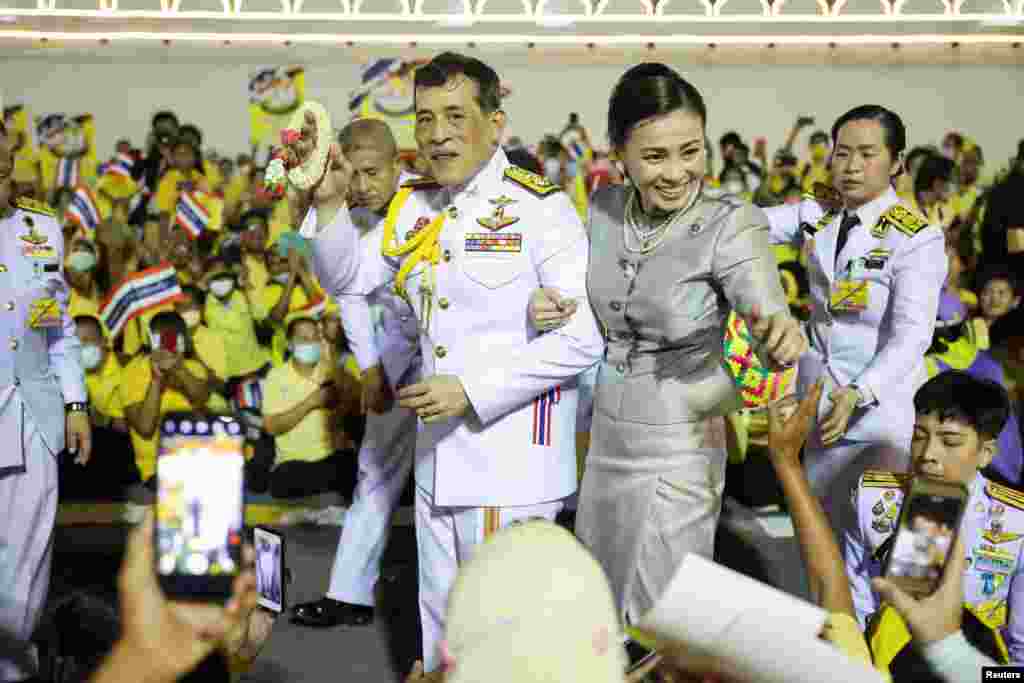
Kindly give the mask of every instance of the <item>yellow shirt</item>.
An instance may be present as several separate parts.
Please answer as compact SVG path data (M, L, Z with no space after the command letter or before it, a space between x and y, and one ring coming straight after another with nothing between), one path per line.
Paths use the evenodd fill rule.
M180 194L179 183L190 182L197 184L197 189L201 181L205 181L204 176L195 170L189 171L187 175L179 170L173 169L166 173L159 182L156 195L156 205L159 212L173 214L175 213Z
M218 165L208 160L204 160L203 164L204 170L204 174L209 184L209 188L211 192L219 191L224 183L223 176Z
M255 333L255 319L252 307L244 294L236 290L224 302L212 294L207 296L205 310L205 320L210 332L216 337L223 348L226 359L224 375L218 375L223 379L246 374L257 370L269 361L270 355L264 347L260 346Z
M226 374L228 362L224 345L214 332L206 325L202 325L190 331L194 349L197 356L213 373L217 377L223 380L230 376Z
M121 395L124 406L137 406L143 402L150 387L152 376L152 365L148 355L142 355L135 358L124 368L121 386ZM131 437L136 459L143 481L149 479L155 472L159 432L159 428L150 439L144 438L132 427ZM175 411L184 411L201 410L202 406L194 407L185 395L174 389L166 388L161 395L160 415ZM192 359L185 359L184 367L197 378L205 379L209 376L202 364Z
M288 201L284 198L275 204L270 217L268 227L268 243L273 244L284 233L293 230L290 208Z
M69 316L73 318L82 315L89 315L99 318L99 314L100 306L102 302L94 284L91 293L85 294L81 293L73 287L69 287L70 293L68 308Z
M805 162L799 171L801 180L802 190L805 192L812 192L814 187L815 183L831 184L831 174L826 163L816 164L812 162Z
M120 388L123 377L123 370L114 353L108 351L101 367L94 372L85 372L85 378L90 404L98 413L104 417L103 424L97 426L106 426L110 419L124 419L124 411Z
M254 290L260 292L266 288L270 282L270 276L266 264L265 256L261 254L244 253L242 259L244 265L248 272L250 282Z
M236 173L226 185L224 188L224 199L226 206L233 207L237 204L242 194L248 189L250 181L249 177Z
M82 129L86 147L85 153L78 159L78 183L93 186L97 179L97 169L98 165L95 147L95 124L92 116L87 116L82 124ZM45 146L39 146L37 153L37 157L42 175L42 184L47 195L55 189L58 165L60 158L52 150Z
M328 457L333 451L332 423L333 417L332 412L324 409L311 410L291 431L275 436L277 464L290 461L314 462ZM264 416L280 415L288 411L306 399L326 381L330 374L329 365L323 361L319 364L310 377L305 377L296 370L292 361L272 368L264 383L262 410Z

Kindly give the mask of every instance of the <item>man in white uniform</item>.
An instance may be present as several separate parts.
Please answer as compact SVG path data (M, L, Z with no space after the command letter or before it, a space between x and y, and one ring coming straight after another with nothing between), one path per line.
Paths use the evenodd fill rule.
M363 404L368 422L360 449L358 483L344 523L325 598L294 607L293 622L312 627L367 625L374 619L375 591L391 521L412 467L417 421L415 413L396 404L393 397L398 387L418 381L421 362L416 318L412 309L387 286L376 288L369 296L339 296L342 323L351 348L363 375ZM383 234L383 219L400 184L401 162L393 135L385 122L374 119L360 119L349 124L340 134L341 150L353 169L349 185L352 219L360 233L363 248L379 251ZM315 226L308 221L302 226L305 233L315 235ZM370 308L379 309L377 321Z
M63 276L64 248L61 227L50 207L31 200L15 200L13 193L13 151L0 121L0 362L0 592L0 681L24 681L34 674L38 665L35 650L28 644L44 605L49 583L53 536L58 500L58 454L66 447L80 465L89 460L91 444L86 388L74 323L67 310L69 291Z
M424 381L398 391L401 405L414 409L421 419L415 464L417 529L425 671L438 668L447 597L460 563L469 558L474 547L495 530L520 520L537 517L553 519L576 487L575 424L577 375L592 366L603 353L603 343L587 299L585 282L589 242L570 199L544 179L510 165L498 144L504 124L497 73L478 60L446 53L417 70L415 78L416 137L435 181L406 184L392 202L385 225L385 253L358 250L356 231L343 201L344 172L330 172L313 196L318 232L314 242L314 261L320 281L331 295L366 294L389 281L411 303L419 319ZM579 301L579 314L559 330L538 336L526 316L531 293L539 286L550 286ZM310 118L295 149L300 160L308 157L308 138L315 133L315 122Z

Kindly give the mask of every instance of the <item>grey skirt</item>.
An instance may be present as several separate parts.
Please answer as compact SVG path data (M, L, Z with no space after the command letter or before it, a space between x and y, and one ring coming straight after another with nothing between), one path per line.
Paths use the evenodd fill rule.
M707 417L698 421L655 425L617 420L598 409L594 411L590 446L579 499L576 523L576 535L590 549L607 573L622 619L634 624L655 604L687 553L695 552L711 559L724 488L726 458L725 422L722 416Z

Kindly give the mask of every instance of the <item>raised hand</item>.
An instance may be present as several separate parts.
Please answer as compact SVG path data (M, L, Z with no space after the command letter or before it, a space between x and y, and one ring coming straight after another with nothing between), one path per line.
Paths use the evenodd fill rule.
M748 317L750 333L769 357L770 361L778 367L782 368L791 367L808 348L808 342L801 329L799 322L790 315L788 311L781 311L769 317L763 317L760 304L755 304Z

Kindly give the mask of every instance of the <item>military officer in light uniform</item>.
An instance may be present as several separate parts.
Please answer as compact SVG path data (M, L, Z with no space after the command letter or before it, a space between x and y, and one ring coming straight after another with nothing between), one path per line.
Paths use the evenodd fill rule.
M418 382L421 363L418 326L413 309L387 285L374 290L369 296L345 295L338 297L342 322L350 347L363 374L363 404L367 420L365 435L360 448L358 482L337 549L325 598L295 606L294 621L307 626L365 625L373 621L374 592L393 515L412 468L417 426L417 414L396 404L393 398L399 387ZM393 135L384 121L363 118L348 125L340 135L342 151L354 170L349 189L355 206L350 213L364 249L379 250L383 239L383 219L402 179L401 162ZM311 211L299 232L313 239L316 233Z
M979 379L961 371L948 371L929 380L915 397L918 413L913 442L913 462L909 473L872 470L864 472L852 497L858 520L846 563L859 622L870 625L868 633L877 667L885 669L911 638L893 609L881 607L877 594L872 591L871 579L880 576L897 527L903 501L912 476L916 474L963 482L970 492L959 534L967 557L967 571L964 578L964 606L992 631L1000 634L998 646L1003 657L1017 664L1024 660L1024 612L1017 607L1024 598L1024 580L1018 578L1024 568L1024 493L989 481L979 472L990 463L998 448L997 438L1010 412L1005 390L992 381Z
M72 318L67 314L68 288L63 277L64 250L61 227L50 207L30 200L14 200L12 185L13 158L7 137L0 124L0 293L0 411L0 552L0 681L21 681L35 674L36 654L28 643L45 602L49 581L53 531L57 510L58 454L67 447L81 465L88 461L91 446L84 375L79 359L80 347Z
M820 191L816 197L797 204L767 208L773 242L798 245L805 253L813 305L808 330L812 349L800 359L798 391L807 391L819 377L826 380L819 410L819 424L808 443L805 460L809 480L837 532L855 527L849 494L866 468L905 471L914 419L912 396L926 378L924 355L931 342L940 292L947 270L942 229L928 224L901 204L891 182L901 171L906 132L897 114L873 104L855 108L838 119L832 130L834 145L832 164L835 193Z
M498 143L504 124L497 73L477 60L446 53L416 71L417 141L437 183L423 182L404 187L391 205L385 226L385 252L357 252L348 211L329 200L330 188L321 187L315 199L319 232L314 242L314 259L321 282L330 293L365 293L390 281L411 301L420 324L424 381L399 391L400 404L415 409L421 418L415 464L417 531L425 671L438 668L447 597L459 566L488 534L516 521L534 517L553 519L576 487L576 376L600 359L604 346L586 295L587 239L578 215L566 195L541 178L509 164ZM530 293L543 284L579 300L579 313L561 329L539 337L526 317Z

